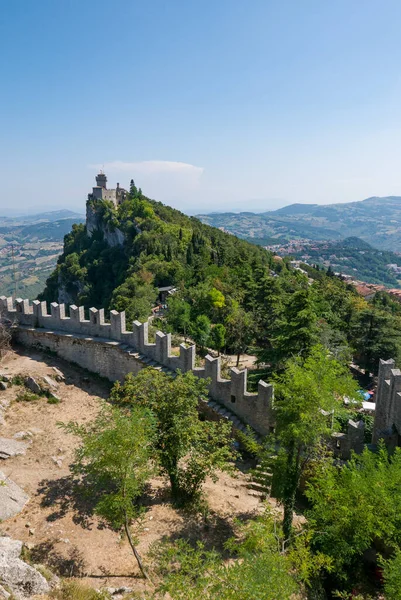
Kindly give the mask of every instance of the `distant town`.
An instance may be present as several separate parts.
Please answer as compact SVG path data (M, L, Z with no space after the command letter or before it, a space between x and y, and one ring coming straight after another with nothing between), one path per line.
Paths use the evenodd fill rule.
M318 265L327 269L332 268L334 275L354 285L360 295L367 300L371 299L379 291L385 291L396 299L401 302L401 289L387 285L366 281L357 276L358 270L357 268L350 266L355 256L355 246L350 246L349 256L339 256L333 252L333 242L319 243L305 239L294 239L285 243L271 244L263 247L280 257L289 256L294 256L298 258L290 261L290 266L307 274L302 268L302 264L313 266ZM387 263L383 266L397 279L401 276L401 265L396 263ZM367 249L356 249L359 256L369 254L371 248L368 244L361 242ZM375 250L373 251L381 256L388 253ZM337 243L336 245L341 247L342 253L347 246ZM394 252L393 255L400 258L401 263L401 253ZM354 274L349 273L354 270Z

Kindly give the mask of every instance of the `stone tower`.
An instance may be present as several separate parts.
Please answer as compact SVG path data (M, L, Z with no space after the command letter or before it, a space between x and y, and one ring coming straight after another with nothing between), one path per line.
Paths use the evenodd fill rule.
M107 178L103 171L99 171L101 172L96 176L96 181L97 187L107 189Z

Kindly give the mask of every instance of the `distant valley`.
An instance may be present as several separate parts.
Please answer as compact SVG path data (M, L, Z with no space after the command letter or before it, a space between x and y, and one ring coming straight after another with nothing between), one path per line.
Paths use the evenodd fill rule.
M327 205L305 204L293 204L280 209L259 214L246 212L236 213L220 213L197 216L203 222L221 228L238 236L263 245L269 245L296 239L316 241L341 240L350 237L356 237L368 242L377 248L396 252L401 251L401 196L374 197L361 201L348 203Z
M47 278L53 270L59 256L62 251L64 235L70 232L73 223L81 223L85 221L82 215L68 210L62 210L32 215L9 218L0 216L0 286L2 294L10 295L15 293L17 287L17 295L27 298L34 299L43 289Z

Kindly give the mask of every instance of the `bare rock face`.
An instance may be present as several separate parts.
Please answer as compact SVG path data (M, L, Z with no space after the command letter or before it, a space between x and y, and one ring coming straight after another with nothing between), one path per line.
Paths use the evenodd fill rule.
M50 588L48 583L44 577L33 567L24 562L20 557L23 545L21 541L13 540L8 537L0 537L0 582L10 590L15 598L19 600L28 599L35 595L48 593Z
M0 437L0 459L5 459L13 457L19 455L24 455L28 447L28 443L23 441L19 441L18 439L9 439Z
M58 389L58 386L56 382L48 376L44 376L43 379L44 383L47 385L50 390L54 390Z
M124 244L125 238L124 234L119 228L112 228L105 223L103 221L100 215L93 207L90 203L87 203L86 218L86 227L88 236L91 237L94 231L98 230L102 232L105 240L110 247L121 246Z
M0 599L3 600L8 600L10 597L11 599L11 594L5 590L5 589L1 584L0 586Z
M0 522L1 522L16 515L22 510L29 499L29 497L17 484L7 477L0 470Z
M25 380L25 386L29 389L34 393L39 395L42 391L41 387L33 376L27 376Z
M65 378L63 374L57 367L53 366L52 369L54 373L55 378L57 382L61 382L65 381Z

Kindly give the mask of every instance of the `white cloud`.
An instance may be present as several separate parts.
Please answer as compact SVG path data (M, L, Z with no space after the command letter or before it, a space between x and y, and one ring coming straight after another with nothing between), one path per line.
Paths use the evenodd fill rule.
M90 168L101 169L107 172L127 172L135 175L136 173L149 175L158 174L181 174L186 175L190 174L195 177L200 178L204 170L202 167L198 167L187 163L172 161L153 160L149 161L129 162L120 161L116 160L108 163L103 164L89 165Z

